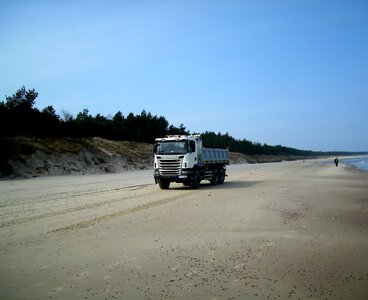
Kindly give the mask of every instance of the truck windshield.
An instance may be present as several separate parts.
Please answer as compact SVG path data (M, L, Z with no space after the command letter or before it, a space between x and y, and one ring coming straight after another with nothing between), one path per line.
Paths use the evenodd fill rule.
M188 152L187 141L171 141L167 142L162 142L158 143L157 152L157 154L184 154Z

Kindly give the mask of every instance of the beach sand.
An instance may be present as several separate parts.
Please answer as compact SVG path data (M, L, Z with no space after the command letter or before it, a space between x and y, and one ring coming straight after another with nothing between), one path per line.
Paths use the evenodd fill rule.
M48 177L0 182L0 299L368 299L368 172L359 171L343 165L336 168L332 159L230 166L225 183L219 186L202 185L199 190L192 190L175 183L166 191L153 184L152 171L129 172L109 175Z

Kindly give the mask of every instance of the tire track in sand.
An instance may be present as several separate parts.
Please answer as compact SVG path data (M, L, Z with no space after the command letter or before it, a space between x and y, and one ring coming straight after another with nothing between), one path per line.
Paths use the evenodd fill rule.
M86 196L91 195L108 193L112 191L132 191L142 189L148 186L155 185L154 184L144 184L119 187L114 188L88 191L66 192L62 192L54 193L51 195L43 195L31 200L22 202L8 204L0 205L0 209L4 208L15 207L19 206L40 204L54 200L58 200L65 199L72 197Z
M147 203L130 208L121 210L113 213L94 218L70 225L66 226L53 230L47 233L68 232L74 231L76 230L86 228L95 224L105 222L115 218L134 213L144 210L152 208L172 202L176 201L189 195L193 194L194 192L190 193L187 193L176 196L152 202Z
M126 195L125 197L112 200L101 201L96 203L90 203L79 206L40 214L28 217L25 217L11 220L0 223L0 229L6 227L14 225L19 225L25 223L39 220L56 216L58 216L83 210L96 208L102 206L111 204L115 202L120 202L127 199L132 199L143 196L140 194L138 195ZM143 189L149 185L139 185L135 186L131 186L122 188L117 188L108 190L92 192L85 193L81 193L68 197L75 199L79 197L86 196L95 195L115 191L134 191L139 189ZM149 190L144 194L149 194L150 192ZM52 197L48 202L53 201Z

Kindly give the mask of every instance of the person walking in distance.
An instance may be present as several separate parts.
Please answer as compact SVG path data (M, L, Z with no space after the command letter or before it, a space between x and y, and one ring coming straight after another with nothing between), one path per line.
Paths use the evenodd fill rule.
M337 157L336 157L334 161L334 162L336 166L337 168L338 166L339 161Z

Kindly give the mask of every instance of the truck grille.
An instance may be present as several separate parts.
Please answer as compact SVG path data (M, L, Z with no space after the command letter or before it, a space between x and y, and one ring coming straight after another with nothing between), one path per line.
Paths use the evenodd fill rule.
M179 159L170 160L168 159L160 159L158 161L160 173L160 175L176 176L180 174L181 160Z

